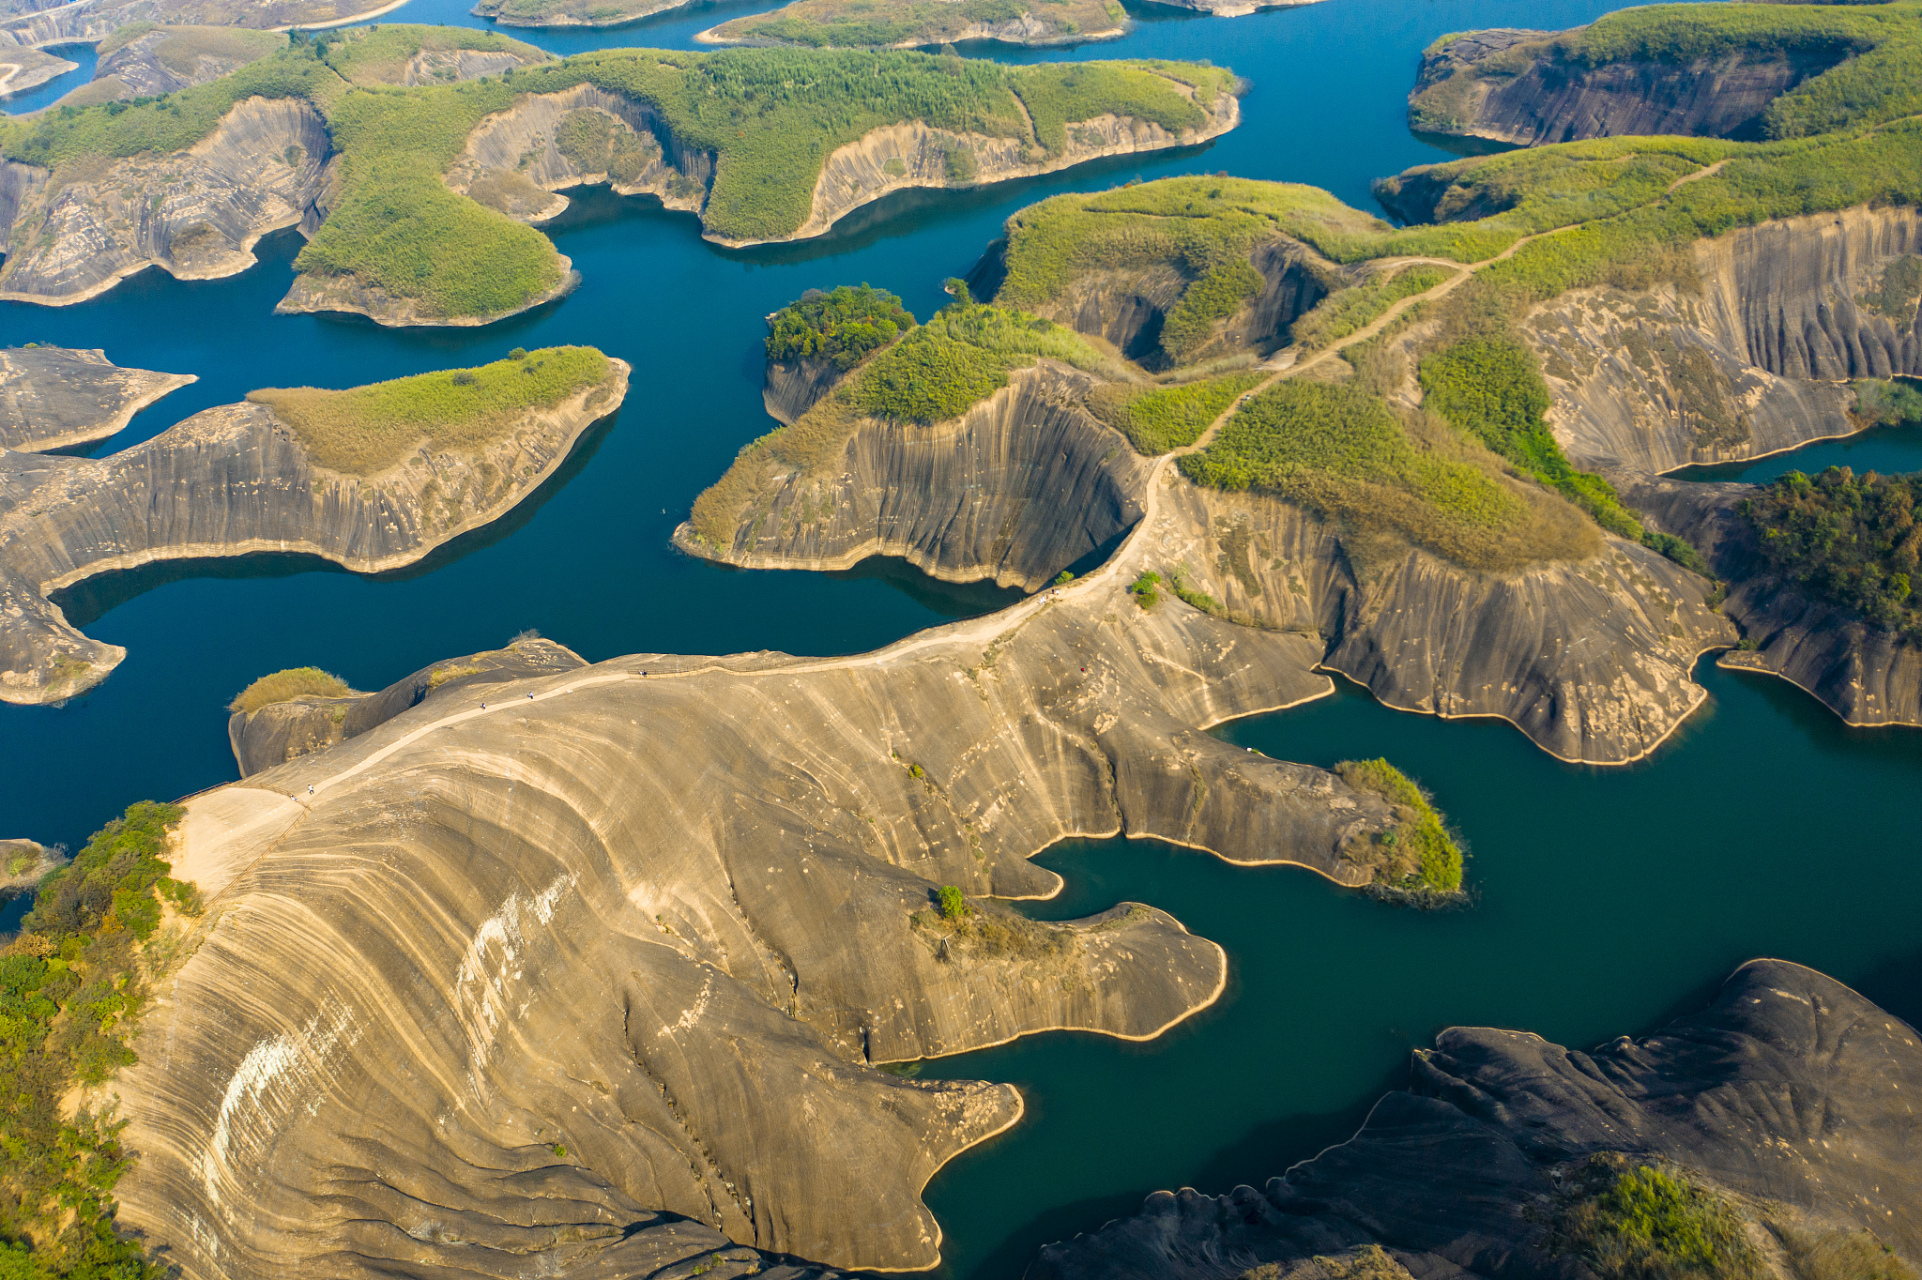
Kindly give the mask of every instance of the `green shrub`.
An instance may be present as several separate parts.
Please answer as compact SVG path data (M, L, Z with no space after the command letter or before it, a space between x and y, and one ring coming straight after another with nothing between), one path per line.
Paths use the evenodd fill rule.
M1595 1155L1572 1183L1573 1200L1558 1214L1550 1239L1551 1250L1578 1255L1607 1280L1754 1280L1767 1273L1748 1240L1742 1222L1726 1199L1700 1186L1679 1170L1633 1164L1616 1153Z
M284 702L302 696L341 697L353 692L345 681L316 667L310 666L283 670L263 676L254 681L231 701L228 710L238 713L250 713L268 705Z
M915 321L896 295L864 284L858 287L840 286L829 292L810 290L801 299L778 312L769 320L770 332L764 344L770 361L789 361L805 358L828 360L845 372L874 350L887 345L901 333L914 327Z
M1448 896L1460 893L1463 877L1463 852L1424 790L1384 759L1339 762L1334 770L1350 787L1382 796L1394 807L1398 819L1395 828L1348 852L1349 857L1372 867L1375 883L1397 890Z
M1790 472L1739 504L1738 512L1757 532L1760 551L1771 569L1820 597L1848 609L1912 644L1922 643L1922 594L1917 594L1918 554L1922 552L1922 524L1917 521L1918 500L1922 500L1922 476L1884 477L1871 472L1858 477L1847 467L1832 467L1813 479L1800 472Z
M1874 381L1864 380L1855 384L1857 402L1854 412L1856 418L1866 426L1922 425L1922 384L1903 380Z
M959 920L971 914L972 910L960 888L952 885L945 885L938 890L938 903L941 916L944 920L953 921Z
M258 390L247 398L266 405L297 434L315 464L347 474L372 475L392 465L422 440L435 449L474 450L490 441L527 411L554 406L607 378L608 358L593 348L556 346L463 371L440 371L344 390L307 388Z
M1128 588L1136 603L1144 610L1152 609L1160 601L1159 588L1163 580L1158 573L1151 571L1143 571Z

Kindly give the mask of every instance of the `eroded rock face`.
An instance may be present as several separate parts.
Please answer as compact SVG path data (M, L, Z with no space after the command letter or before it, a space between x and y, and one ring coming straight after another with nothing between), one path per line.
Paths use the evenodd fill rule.
M1617 290L1575 290L1535 309L1520 328L1540 356L1555 399L1549 417L1557 438L1577 466L1659 472L1688 464L1757 457L1858 430L1849 380L1922 374L1922 322L1915 299L1886 288L1885 281L1922 253L1922 213L1912 208L1858 209L1762 224L1695 244L1692 253L1700 290L1667 285L1634 295Z
M205 279L235 274L254 264L253 246L266 232L298 224L313 211L327 184L331 140L318 112L303 100L254 98L235 104L212 134L188 150L160 157L94 158L68 163L50 176L16 175L6 259L0 266L0 299L60 305L92 297L147 266L159 266L180 279Z
M48 595L94 574L165 560L289 551L310 553L365 573L411 565L436 547L505 513L558 468L584 430L617 408L626 390L628 367L611 359L609 378L555 408L530 413L472 452L416 450L376 476L343 475L315 465L298 436L264 405L248 403L206 410L142 444L98 460L0 451L0 700L24 703L60 701L96 684L126 655L123 649L91 640L69 625Z
M190 60L182 56L186 41L179 39L175 29L160 28L136 37L98 60L85 101L96 102L160 96L220 78L265 55L266 50L249 57L237 50L217 52L209 48L195 50Z
M77 68L78 64L35 48L15 45L10 47L0 46L0 98L10 97L40 86Z
M768 361L764 375L763 404L771 416L786 424L794 423L832 390L845 374L832 360L801 357L791 361Z
M1785 53L1748 51L1681 64L1625 60L1592 65L1571 57L1551 32L1501 29L1462 34L1425 55L1416 86L1409 95L1411 125L1424 131L1480 138L1526 146L1598 137L1673 134L1750 139L1762 138L1762 113L1773 99L1843 60L1845 49Z
M1913 1265L1922 1257L1922 1190L1913 1162L1922 1127L1910 1099L1922 1083L1922 1046L1913 1030L1841 984L1795 964L1761 959L1736 970L1709 1007L1639 1041L1624 1037L1587 1054L1524 1033L1483 1028L1452 1028L1414 1057L1411 1088L1382 1098L1356 1136L1255 1189L1244 1186L1216 1199L1189 1190L1151 1195L1140 1214L1043 1250L1028 1273L1043 1280L1214 1280L1273 1262L1279 1275L1316 1258L1385 1248L1395 1273L1515 1280L1560 1280L1593 1273L1577 1259L1548 1252L1546 1223L1559 1184L1591 1156L1607 1151L1672 1161L1703 1182L1759 1203L1760 1212L1814 1233L1868 1230ZM1786 1280L1792 1275L1778 1251L1766 1274Z
M124 428L135 413L177 388L197 380L193 375L167 374L113 366L102 351L48 347L0 348L0 449L35 451L69 448L106 439Z
M1396 820L1386 804L1321 771L1237 751L1200 731L1206 724L1326 692L1307 640L1240 627L1181 606L1143 613L1116 582L1095 581L852 659L638 657L436 695L344 743L190 800L173 858L211 904L139 1040L140 1063L115 1082L141 1162L117 1190L122 1214L196 1276L381 1275L396 1265L446 1276L635 1275L632 1249L697 1255L729 1242L849 1266L899 1269L934 1265L939 1236L917 1193L940 1163L1019 1118L1014 1089L974 1081L918 1083L874 1071L873 1064L964 1051L1051 1027L1147 1038L1216 998L1226 977L1223 953L1157 910L1127 905L1087 920L1039 926L978 900L966 930L941 921L929 902L937 885L1008 896L1049 895L1060 882L1027 857L1064 835L1123 831L1181 841L1251 863L1295 861L1350 884L1368 875L1342 851Z
M743 517L731 547L713 548L701 543L683 525L675 543L691 553L746 567L840 569L877 554L904 558L931 575L954 581L991 579L1001 586L1040 587L1066 566L1107 543L1138 520L1146 464L1113 429L1090 417L1078 402L1094 384L1092 378L1064 366L1045 362L1010 376L1010 384L954 421L928 426L862 421L831 471L788 475Z
M1827 602L1773 572L1757 546L1755 529L1736 510L1741 501L1754 493L1754 486L1735 483L1707 484L1628 474L1617 478L1618 489L1660 529L1685 538L1702 550L1715 572L1729 583L1723 610L1758 648L1723 653L1718 665L1775 675L1794 683L1826 704L1848 723L1859 726L1922 725L1922 650L1850 611Z

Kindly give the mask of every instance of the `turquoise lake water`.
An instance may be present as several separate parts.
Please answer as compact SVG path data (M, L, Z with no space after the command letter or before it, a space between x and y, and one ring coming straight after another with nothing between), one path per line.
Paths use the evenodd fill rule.
M352 319L272 316L300 242L291 232L263 240L258 267L228 280L184 284L152 271L93 301L62 309L0 304L0 340L104 348L117 363L200 375L94 452L111 453L261 385L346 385L502 357L511 347L588 342L635 364L628 403L531 502L412 571L366 579L291 556L172 566L93 580L61 598L71 619L130 654L102 687L62 708L0 707L0 834L75 844L134 799L183 795L233 778L223 704L257 674L311 662L371 690L439 658L491 647L530 626L596 660L633 651L851 653L1008 602L1005 592L945 586L880 561L837 575L734 571L678 556L666 540L699 491L770 424L760 405L762 317L808 288L863 281L895 290L922 317L942 304L941 279L966 272L1015 209L1059 192L1203 170L1315 183L1366 209L1371 178L1446 156L1407 133L1402 106L1421 47L1443 31L1502 25L1567 27L1614 6L1573 0L1334 0L1232 20L1148 14L1125 40L1007 58L1208 57L1250 79L1243 127L1203 149L1110 162L977 192L901 194L855 214L828 238L736 252L702 243L694 220L643 201L586 192L552 235L585 282L560 304L477 331L395 332ZM1017 1277L1037 1245L1133 1210L1148 1190L1187 1183L1214 1192L1273 1175L1351 1132L1377 1095L1403 1080L1407 1050L1454 1022L1520 1026L1577 1046L1647 1029L1699 1003L1740 960L1773 954L1825 969L1913 1021L1922 1018L1922 859L1913 819L1922 732L1851 730L1791 685L1702 665L1710 701L1651 761L1616 771L1562 766L1501 722L1448 722L1386 711L1353 687L1296 710L1223 727L1226 739L1310 764L1385 754L1430 787L1471 848L1472 909L1426 915L1374 904L1294 868L1244 869L1150 842L1075 842L1042 855L1069 887L1037 914L1078 915L1126 899L1154 902L1229 949L1235 977L1218 1006L1148 1046L1064 1033L927 1065L927 1073L1014 1080L1030 1108L1021 1127L949 1165L927 1191L947 1234L947 1275ZM1880 432L1713 474L1749 480L1837 463L1886 471L1922 469L1922 430ZM690 48L694 32L773 3L718 4L607 33L512 33L561 53L622 44ZM389 19L479 25L451 0L415 0Z

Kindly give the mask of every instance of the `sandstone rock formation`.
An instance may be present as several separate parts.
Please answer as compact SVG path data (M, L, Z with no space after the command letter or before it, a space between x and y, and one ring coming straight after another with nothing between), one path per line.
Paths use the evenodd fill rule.
M211 135L184 152L117 159L93 158L64 166L49 179L44 171L7 161L13 177L0 180L17 194L0 198L0 232L7 233L9 251L0 267L0 299L60 306L95 296L133 273L155 265L184 280L231 275L254 264L253 245L267 232L319 218L318 204L328 186L331 140L320 114L305 100L252 98L234 105Z
M1735 971L1710 1006L1638 1041L1623 1037L1589 1053L1567 1050L1528 1033L1482 1028L1452 1028L1414 1057L1411 1088L1382 1098L1358 1134L1256 1189L1244 1186L1216 1199L1189 1190L1151 1195L1140 1214L1045 1249L1028 1273L1040 1280L1201 1280L1239 1274L1301 1280L1348 1274L1560 1280L1597 1274L1581 1258L1551 1252L1550 1225L1574 1173L1603 1152L1668 1163L1736 1201L1751 1218L1768 1280L1795 1280L1783 1242L1868 1235L1871 1257L1885 1244L1912 1265L1922 1258L1922 1189L1912 1160L1922 1125L1909 1098L1922 1084L1922 1045L1914 1030L1834 980L1790 962L1758 959ZM1375 1272L1349 1272L1345 1266L1377 1252Z
M943 1161L1019 1119L1020 1095L1002 1084L910 1081L873 1068L1064 1026L1146 1038L1217 998L1225 957L1158 910L1125 904L1088 920L1039 925L979 899L957 920L930 905L937 885L1000 896L1050 895L1060 882L1027 858L1062 836L1127 831L1214 850L1238 862L1297 862L1351 885L1370 875L1344 853L1396 821L1388 805L1324 772L1233 749L1200 731L1213 722L1325 693L1309 639L1243 628L1181 605L1143 613L1115 580L1094 582L848 659L636 656L553 674L440 691L351 739L188 801L172 860L210 904L136 1042L141 1061L112 1084L142 1160L117 1189L121 1214L194 1276L249 1277L291 1273L629 1276L680 1258L736 1276L771 1261L728 1243L841 1265L906 1270L936 1263L940 1237L917 1192Z
M913 49L965 43L992 42L1034 47L1118 38L1130 25L1123 10L1111 0L1052 0L1039 6L983 10L969 5L899 2L878 10L864 0L850 5L842 0L798 0L772 12L734 19L698 33L694 39L704 44L809 47L824 44L846 47Z
M15 96L42 85L78 68L79 64L32 47L14 45L0 47L0 98Z
M181 386L196 381L196 377L119 368L108 361L103 351L47 347L0 348L0 449L39 451L65 449L106 439L123 429L137 412Z
M376 693L355 692L342 696L305 695L230 716L228 738L243 778L367 732L430 697L444 697L458 689L568 671L587 665L583 658L563 646L537 637L516 639L505 647L432 664Z
M1672 134L1760 139L1762 112L1774 98L1841 61L1848 50L1746 50L1681 63L1629 60L1592 63L1574 55L1569 38L1578 33L1498 29L1460 34L1426 52L1409 103L1410 124L1418 130L1528 146L1597 137Z
M726 547L710 545L683 524L675 543L691 553L750 567L840 568L876 553L903 557L937 578L1037 587L1086 554L1129 534L1099 576L1128 583L1143 571L1174 572L1250 626L1301 637L1303 661L1349 674L1390 706L1450 716L1494 715L1513 721L1539 745L1564 759L1616 764L1645 756L1702 700L1688 673L1699 652L1735 642L1733 627L1704 605L1709 584L1641 546L1609 538L1589 561L1542 563L1512 574L1460 570L1424 552L1357 539L1272 497L1197 488L1164 462L1151 464L1077 402L1094 383L1087 376L1044 361L955 421L928 427L863 421L834 460L815 470L770 476Z
M202 411L141 445L97 460L0 451L0 700L19 703L59 702L97 684L125 655L124 649L91 640L69 625L49 595L94 574L166 560L295 551L317 555L362 573L409 565L463 532L491 522L522 500L559 467L585 429L617 408L626 391L628 368L611 360L608 379L550 410L529 412L471 450L415 448L376 476L343 475L314 464L299 436L264 405L249 402Z
M1615 478L1624 498L1645 512L1652 525L1694 543L1729 586L1723 612L1740 624L1746 641L1758 647L1723 653L1718 665L1776 675L1808 691L1853 726L1922 725L1922 651L1849 610L1823 601L1773 572L1757 547L1755 529L1736 512L1737 505L1755 489L1748 484L1683 482L1642 475L1625 475Z
M100 42L125 25L150 22L164 26L235 27L262 30L312 29L341 26L361 21L397 7L396 0L84 0L43 3L32 0L0 9L0 48Z
M1922 300L1884 284L1922 258L1922 210L1894 207L1857 209L1765 223L1693 245L1695 279L1634 294L1611 290L1577 290L1536 308L1520 327L1543 361L1555 402L1549 419L1565 451L1578 466L1663 472L1683 465L1758 457L1859 430L1850 380L1922 374Z
M768 413L783 423L792 424L830 392L844 374L833 361L809 357L799 357L791 361L768 361L764 375L763 403Z
M58 105L76 105L162 96L219 78L286 45L286 37L275 33L203 27L162 27L138 32L128 40L124 31L115 37L125 42L109 50L105 41L89 84L64 96Z
M543 28L595 28L619 26L684 6L690 0L479 0L469 12L505 27Z

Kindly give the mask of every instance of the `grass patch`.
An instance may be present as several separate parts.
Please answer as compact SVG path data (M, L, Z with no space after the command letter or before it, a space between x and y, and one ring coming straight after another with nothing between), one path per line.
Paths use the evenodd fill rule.
M1345 851L1347 857L1372 869L1375 884L1402 892L1450 897L1461 893L1464 853L1423 789L1384 759L1339 762L1334 770L1351 788L1379 795L1394 806L1398 823L1393 829L1362 839L1362 843Z
M342 697L354 691L339 677L315 667L309 666L282 670L258 678L232 700L228 709L237 713L251 713L268 705L285 702L301 696Z
M470 450L493 440L505 426L527 411L552 407L607 378L608 358L591 347L554 347L466 370L439 371L346 390L306 388L258 390L247 398L266 405L297 434L316 465L347 474L370 476L392 465L423 440L432 449Z
M1817 596L1855 612L1874 625L1893 632L1909 644L1922 644L1922 595L1916 592L1918 556L1922 551L1922 526L1916 519L1917 500L1922 500L1922 476L1886 477L1869 472L1858 477L1847 467L1832 467L1813 479L1801 472L1789 472L1738 505L1738 513L1756 530L1762 555L1771 569Z
M1445 282L1455 273L1444 267L1418 264L1390 272L1385 271L1370 278L1359 285L1332 293L1310 312L1296 320L1290 334L1292 343L1310 351L1324 349L1364 328L1400 300L1420 294Z
M904 308L898 296L884 290L876 290L864 283L860 287L840 286L831 291L808 290L799 300L771 316L765 347L768 360L778 362L808 359L829 361L844 372L915 325L914 317Z
M716 28L714 34L724 39L770 41L806 48L845 47L938 46L966 38L969 27L1018 21L1027 13L1041 25L1039 31L1021 36L1016 43L1034 43L1117 27L1125 21L1125 12L1112 0L1059 0L1031 7L1008 0L894 0L878 6L871 0L799 0L771 13L730 21Z
M1768 1273L1746 1236L1742 1220L1725 1198L1703 1187L1678 1169L1635 1164L1617 1153L1603 1153L1592 1157L1571 1183L1570 1198L1554 1222L1548 1244L1551 1251L1579 1256L1607 1280L1757 1280Z
M8 1173L0 1184L0 1272L11 1276L113 1280L157 1280L164 1272L135 1241L120 1238L114 1229L112 1189L134 1160L118 1139L125 1122L82 1106L68 1118L62 1100L76 1084L98 1084L137 1059L131 1047L161 954L148 945L158 942L166 906L191 915L202 909L194 886L171 879L166 853L167 831L185 812L177 805L144 802L95 833L69 865L52 871L41 883L36 904L0 955L0 1132Z
M1193 444L1216 418L1241 395L1264 380L1266 374L1246 373L1160 387L1146 387L1136 384L1106 384L1089 395L1087 403L1092 413L1121 432L1141 455L1154 456Z

